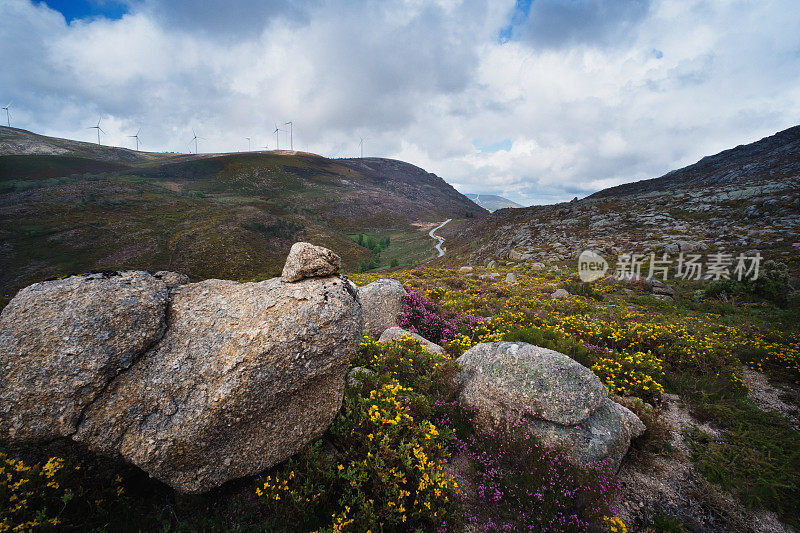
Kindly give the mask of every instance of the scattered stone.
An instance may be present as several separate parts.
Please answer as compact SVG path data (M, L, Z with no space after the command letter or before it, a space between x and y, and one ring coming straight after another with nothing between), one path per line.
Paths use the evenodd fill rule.
M556 291L551 294L551 298L554 299L564 299L569 298L570 294L567 290L562 288L557 288Z
M417 334L398 327L391 327L382 333L379 339L380 342L384 343L388 343L401 337L409 336L422 343L427 350L434 353L442 353L444 348L428 340Z
M675 292L674 288L667 284L663 282L656 279L651 279L647 281L647 288L655 295L662 295L672 297L674 296Z
M492 268L496 268L497 264L498 263L494 260L492 260L487 264L487 268L492 269Z
M509 284L517 283L518 279L516 273L512 272L508 272L505 278L505 282Z
M341 258L329 249L304 242L297 242L292 245L282 272L282 279L287 282L294 282L307 278L332 276L339 271L341 264Z
M362 306L364 321L364 331L373 336L377 336L390 327L397 326L397 317L402 311L406 292L401 282L390 278L383 278L357 289Z
M524 343L494 342L479 344L467 351L457 360L462 369L456 379L463 385L461 401L478 411L478 423L488 430L493 424L514 423L524 419L523 425L548 445L563 447L573 460L585 465L604 459L610 460L615 468L619 467L632 439L644 432L645 427L632 412L609 399L605 387L592 372L564 354Z
M348 386L353 387L360 385L364 376L374 376L375 372L371 369L362 367L354 367L347 373L346 380Z
M530 268L537 271L544 270L546 267L543 263L539 262L535 262L530 264Z
M479 278L480 279L492 282L496 282L500 280L500 274L495 272L484 274L478 276Z
M513 261L523 261L532 257L532 254L519 252L515 250L508 251L508 258Z
M458 269L459 274L460 273L469 273L473 272L473 267L469 266L463 266Z

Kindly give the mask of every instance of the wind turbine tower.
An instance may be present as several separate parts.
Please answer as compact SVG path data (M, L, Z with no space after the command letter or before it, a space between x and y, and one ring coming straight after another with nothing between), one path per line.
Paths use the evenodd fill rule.
M139 149L139 134L141 130L141 128L140 127L136 134L132 136L127 136L130 138L135 138L136 140L136 150L138 153Z
M198 137L195 132L192 128L193 135L193 139L190 141L189 145L190 147L193 141L195 145L195 154L198 154L198 139L206 140L204 139L206 138Z
M248 140L248 152L251 151L251 138L249 137L245 137L246 140Z
M6 106L2 107L2 109L6 111L7 117L7 124L9 128L10 126L10 116L9 109L11 106L11 102L8 102L10 103Z
M290 121L285 123L285 125L289 125L290 127L289 134L290 132L290 150L294 151L293 150L293 123L294 122Z
M279 132L282 131L278 129L276 122L275 124L275 128L274 132L276 136L276 150L279 150Z
M360 145L360 158L363 159L363 144L364 140L363 136L360 140L359 147Z
M97 131L98 145L100 145L100 133L106 134L106 133L100 126L101 119L100 117L96 126L90 127L87 129L96 129Z

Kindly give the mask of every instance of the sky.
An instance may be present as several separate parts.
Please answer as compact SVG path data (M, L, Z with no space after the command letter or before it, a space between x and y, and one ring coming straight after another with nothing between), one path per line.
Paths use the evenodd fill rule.
M736 145L749 143L800 123L800 11L795 0L383 0L357 2L346 0L172 0L0 0L0 102L11 102L11 125L47 135L96 142L95 124L101 119L102 143L134 148L137 130L143 150L189 152L194 129L200 152L245 151L250 136L252 149L289 148L288 129L291 120L293 148L333 157L357 157L362 137L364 155L406 160L444 178L461 192L501 195L524 205L562 202L617 184L655 177Z

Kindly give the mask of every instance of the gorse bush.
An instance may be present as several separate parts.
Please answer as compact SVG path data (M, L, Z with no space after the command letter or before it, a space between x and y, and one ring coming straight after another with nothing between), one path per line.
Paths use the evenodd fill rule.
M0 532L22 532L68 528L88 529L99 527L113 516L124 516L133 503L126 497L122 476L116 475L110 478L96 477L86 477L85 470L81 466L71 464L59 457L52 457L42 463L27 463L23 460L10 457L5 453L0 452Z
M56 526L62 523L60 516L66 505L73 499L74 495L70 488L62 486L65 478L64 467L64 460L60 458L52 458L44 465L28 465L23 461L10 458L5 453L0 453L0 532L13 531L27 531L48 526Z
M445 471L454 432L431 422L445 412L436 405L444 405L456 395L452 377L457 367L446 357L429 352L418 342L409 338L388 344L379 343L367 336L363 340L354 364L367 367L376 372L372 376L362 373L356 386L347 388L341 410L329 432L333 451L326 453L321 441L259 482L257 494L269 512L270 526L277 529L375 531L434 530L460 519L459 488L453 476Z

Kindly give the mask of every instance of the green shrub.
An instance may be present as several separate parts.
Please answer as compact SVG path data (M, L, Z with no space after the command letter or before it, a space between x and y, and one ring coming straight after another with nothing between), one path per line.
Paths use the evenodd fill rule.
M510 331L503 336L503 341L522 342L549 349L565 354L583 365L588 367L592 365L595 359L591 357L588 351L584 345L556 329L550 328L527 327Z

